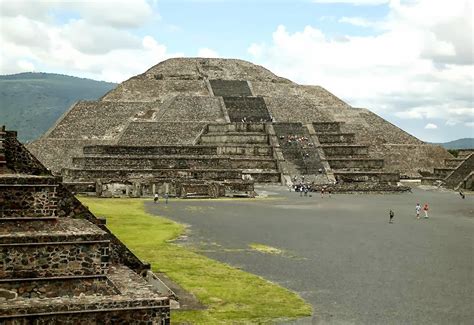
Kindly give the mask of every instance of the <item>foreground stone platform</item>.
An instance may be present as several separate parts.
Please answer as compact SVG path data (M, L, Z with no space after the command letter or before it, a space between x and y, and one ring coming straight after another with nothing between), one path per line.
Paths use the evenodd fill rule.
M161 293L153 289L147 279L151 278L150 266L142 262L108 230L103 220L98 219L67 190L58 177L54 177L16 140L16 133L2 129L1 139L4 161L0 176L0 324L125 324L170 324L170 298L167 292Z

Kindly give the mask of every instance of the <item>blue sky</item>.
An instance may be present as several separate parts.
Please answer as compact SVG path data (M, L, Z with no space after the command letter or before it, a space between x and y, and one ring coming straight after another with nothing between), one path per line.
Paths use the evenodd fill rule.
M166 58L178 56L212 56L244 59L264 66L277 74L299 83L321 85L355 107L366 107L423 140L439 142L465 137L474 137L473 78L474 73L472 9L472 0L325 0L303 1L200 1L104 0L100 1L22 0L0 0L0 74L34 71L52 72L109 81L120 82L142 72Z

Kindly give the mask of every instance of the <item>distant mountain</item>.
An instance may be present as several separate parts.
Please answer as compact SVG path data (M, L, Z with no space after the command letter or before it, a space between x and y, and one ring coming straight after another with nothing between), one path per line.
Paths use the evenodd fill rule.
M96 100L112 89L118 84L49 73L21 73L12 75L0 75L0 125L6 125L7 129L18 131L18 136L21 142L34 140L48 130L61 115L75 102L79 100Z
M447 149L470 149L474 148L474 138L464 138L460 139L444 143L434 143L440 145Z

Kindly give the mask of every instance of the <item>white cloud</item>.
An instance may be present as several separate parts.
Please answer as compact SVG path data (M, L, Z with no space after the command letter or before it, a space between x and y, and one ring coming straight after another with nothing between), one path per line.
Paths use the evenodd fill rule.
M99 1L71 1L71 6L79 11L84 18L85 19L97 25L105 25L117 28L122 28L139 27L145 22L153 16L153 10L147 1L143 0L136 0L132 1L126 0L101 0Z
M376 24L379 29L377 35L347 36L336 39L331 38L315 27L307 26L302 30L290 33L283 25L277 27L272 36L272 44L254 43L248 48L248 52L257 63L265 66L278 74L304 84L320 84L355 107L367 107L385 117L409 119L440 119L440 128L456 124L467 126L474 120L473 78L474 72L472 45L472 4L466 0L440 1L416 0L408 2L392 1L389 6L390 12L384 19L374 22L363 20L357 21L350 18L340 18L340 21L369 25ZM470 60L466 57L470 50Z
M198 51L197 55L198 57L211 58L218 58L219 56L219 54L215 51L211 49L207 48L200 48Z
M428 123L425 127L425 129L437 129L438 127L437 125L432 123Z
M360 17L343 17L339 19L338 22L350 24L355 26L364 27L370 27L374 26L374 23L364 18Z
M183 56L183 53L169 53L166 47L150 36L139 37L124 28L139 27L154 15L148 2L142 0L133 2L110 0L93 2L87 1L42 1L20 0L16 1L0 0L0 46L2 53L0 60L0 74L6 74L32 70L64 73L101 80L120 82L145 70L163 60L175 56ZM59 22L54 16L59 11L77 18Z

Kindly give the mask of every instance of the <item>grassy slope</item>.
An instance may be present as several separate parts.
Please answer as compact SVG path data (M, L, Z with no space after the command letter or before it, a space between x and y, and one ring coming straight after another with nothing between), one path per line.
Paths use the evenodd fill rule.
M294 293L259 277L231 267L203 256L171 242L184 232L184 226L167 219L146 214L143 207L143 200L131 199L103 199L81 198L82 202L89 207L94 214L107 217L107 226L140 258L151 263L154 271L164 272L173 280L189 291L195 294L201 302L208 306L208 310L177 312L172 314L173 323L210 324L231 323L266 323L276 319L301 317L311 315L311 306Z
M116 84L55 74L39 73L23 73L14 75L0 76L0 124L5 124L9 129L18 131L20 141L30 141L40 136L75 102L82 99L97 99L116 86Z

